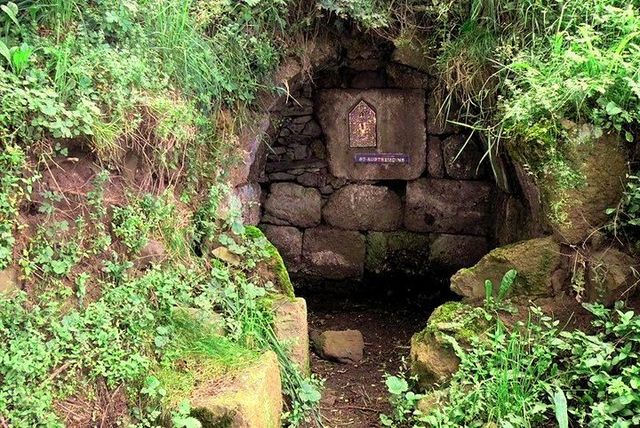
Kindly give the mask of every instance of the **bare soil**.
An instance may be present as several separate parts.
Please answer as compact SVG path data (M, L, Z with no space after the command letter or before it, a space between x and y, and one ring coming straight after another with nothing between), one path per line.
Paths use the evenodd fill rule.
M379 414L391 412L384 380L384 373L397 374L402 365L402 359L409 356L409 346L411 335L424 327L434 306L421 307L402 306L382 301L370 302L345 298L341 300L307 296L309 311L309 329L326 330L340 330L353 329L360 330L363 335L365 344L364 358L359 364L342 364L323 360L313 353L311 359L312 371L326 380L321 406L321 410L324 426L328 428L343 427L380 427Z

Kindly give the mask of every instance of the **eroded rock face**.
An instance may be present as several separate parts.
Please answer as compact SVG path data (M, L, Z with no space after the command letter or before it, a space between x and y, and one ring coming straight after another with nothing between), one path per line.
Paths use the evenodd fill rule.
M323 210L323 217L328 224L339 228L351 230L372 230L377 231L394 230L400 227L402 222L402 204L398 195L386 187L369 185L348 185L335 192L329 199Z
M638 268L638 262L632 257L614 248L610 248L592 254L589 260L590 271L589 280L587 284L586 295L587 300L591 302L600 302L606 305L612 305L615 301L620 299L637 291L633 286L636 281L633 270Z
M487 235L491 221L491 206L492 186L484 182L429 179L420 179L407 184L405 220L405 227L411 231L476 235Z
M283 406L280 373L277 356L273 351L267 351L258 360L229 377L222 383L219 378L202 382L192 391L189 401L192 408L192 415L200 421L204 427L211 427L222 426L234 428L279 428Z
M296 364L303 373L309 374L310 370L309 359L309 339L307 319L307 308L306 301L300 297L293 299L279 299L273 302L274 316L274 328L277 338L286 348L292 361Z
M445 178L445 168L442 150L442 142L440 138L432 136L428 139L427 156L427 169L430 176L434 178Z
M249 183L238 187L234 189L234 194L240 202L242 207L242 216L244 224L251 225L256 225L260 222L261 210L261 199L262 193L260 185L254 182L255 183Z
M156 265L162 263L167 257L166 253L166 249L163 243L159 241L155 240L150 240L140 251L137 262L140 267L147 267L156 264Z
M320 333L313 334L312 339L316 352L324 359L350 364L357 363L363 359L364 341L361 332L357 330L346 330L344 331L327 331Z
M547 237L529 240L495 249L483 257L474 267L459 270L451 279L451 290L460 295L470 298L481 298L485 296L484 283L486 279L491 280L497 289L504 274L511 269L516 269L519 273L510 295L542 296L554 294L551 279L553 273L561 263L562 256L560 245L551 237Z
M364 267L365 251L365 237L358 232L346 231L323 226L315 228L307 229L304 234L303 241L303 257L311 275L332 279L358 278L362 275Z
M302 233L298 228L287 226L262 225L261 228L266 236L278 249L286 265L287 269L291 272L295 272L299 270L302 256Z
M317 189L304 187L293 183L276 183L271 186L271 192L265 203L265 214L262 222L280 225L289 225L303 227L312 227L318 225L321 220L321 206L322 202L320 193Z
M0 293L3 293L7 296L9 296L16 292L20 289L20 284L18 278L18 274L16 270L12 268L7 268L0 271Z
M623 192L628 170L626 154L617 136L609 135L603 137L596 141L590 146L586 143L580 146L580 151L575 154L579 168L585 179L585 184L569 191L563 196L551 183L543 183L542 188L551 211L556 203L561 207L554 222L554 230L561 240L570 244L578 244L587 238L592 232L610 220L606 213L606 209L617 206ZM562 201L557 200L562 197Z

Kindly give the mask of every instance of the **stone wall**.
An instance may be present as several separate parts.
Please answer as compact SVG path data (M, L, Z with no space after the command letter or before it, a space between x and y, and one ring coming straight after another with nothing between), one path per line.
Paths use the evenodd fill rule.
M280 250L291 273L306 277L318 277L338 280L364 277L369 274L388 274L400 271L423 276L436 270L450 274L459 268L473 265L491 249L495 240L494 205L498 192L485 165L479 165L483 152L480 144L457 129L438 120L437 109L429 86L430 76L411 67L389 48L364 49L354 40L337 59L316 73L313 82L297 88L272 114L273 133L267 144L266 163L259 179L263 192L261 226L267 236ZM407 165L350 165L354 150L343 149L340 145L349 145L339 129L347 107L362 97L377 104L379 116L378 128L379 146L386 152L399 151L409 153Z

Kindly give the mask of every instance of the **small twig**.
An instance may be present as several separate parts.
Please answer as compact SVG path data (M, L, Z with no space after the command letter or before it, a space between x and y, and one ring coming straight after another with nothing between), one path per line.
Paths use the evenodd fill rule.
M54 380L59 374L67 369L71 364L71 362L66 362L52 373L48 378L47 381L50 382Z

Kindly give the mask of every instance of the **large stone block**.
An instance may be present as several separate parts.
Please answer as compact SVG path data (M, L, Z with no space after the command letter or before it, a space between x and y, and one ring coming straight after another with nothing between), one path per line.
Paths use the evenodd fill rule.
M427 169L430 176L434 178L445 178L445 169L442 150L442 142L440 138L432 136L428 139L427 156Z
M273 305L274 313L274 327L275 333L278 339L286 348L291 359L299 368L304 374L309 374L310 370L309 359L309 338L307 318L307 308L306 301L302 298L289 299L287 298L282 298L274 301Z
M261 203L262 191L260 186L257 182L253 182L235 188L234 193L240 202L241 206L242 216L244 224L252 225L256 225L260 222L261 208Z
M436 264L449 269L458 269L472 266L480 260L489 250L489 245L486 237L444 234L436 237L431 246L431 250L429 260L431 263Z
M476 235L487 235L492 217L492 207L491 200L493 187L489 183L483 182L428 179L420 179L407 184L405 215L405 227L411 231Z
M401 231L395 232L372 232L367 235L367 248L365 268L367 272L378 274L384 274L400 272L411 275L422 275L427 273L429 266L429 255L432 239L430 235Z
M504 274L511 269L517 270L518 274L510 294L515 295L538 296L551 295L553 291L552 286L552 274L558 267L562 260L560 245L551 237L533 239L502 247L493 250L483 257L474 267L459 270L451 279L451 290L460 295L470 298L482 298L485 294L484 281L490 279L494 285L494 290L497 290Z
M325 205L322 212L325 220L330 225L344 229L355 230L389 231L398 229L402 223L402 203L399 196L387 187L370 185L349 185L342 188L333 194Z
M299 271L302 254L302 232L295 227L270 225L263 224L260 227L267 238L271 241L281 254L287 268L291 272Z
M483 155L475 140L469 140L467 136L458 134L449 137L442 142L442 147L445 167L447 174L450 178L463 180L483 178L486 174L486 165L481 163Z
M265 214L262 220L266 223L281 225L292 225L302 227L312 227L318 225L321 220L321 196L318 190L313 188L308 188L292 183L276 183L271 186L271 191L265 203Z
M417 90L375 89L377 90L324 90L319 93L317 108L319 118L327 139L328 156L331 173L337 177L360 180L375 179L397 179L410 180L419 177L425 169L426 157L426 135L424 91ZM371 133L375 140L372 146L362 147L351 147L350 138L349 114L362 100L375 110L375 128ZM400 153L408 155L408 163L355 163L355 155L368 153L378 154L385 153Z
M254 118L253 124L243 129L240 134L237 146L233 149L240 159L238 163L234 165L230 172L230 183L235 187L257 180L260 174L264 169L267 151L264 142L269 136L269 132L272 131L271 123L267 115Z
M310 274L330 279L343 279L360 277L363 273L365 254L365 237L358 232L340 230L322 226L306 230L303 239L303 258Z

